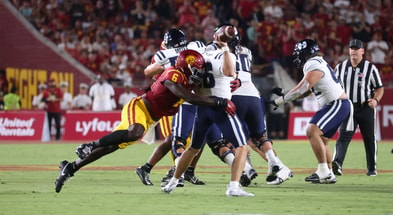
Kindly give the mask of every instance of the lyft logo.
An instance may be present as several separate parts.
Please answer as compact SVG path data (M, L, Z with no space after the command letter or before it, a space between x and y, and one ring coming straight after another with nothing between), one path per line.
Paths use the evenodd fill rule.
M111 132L116 126L120 124L120 121L115 121L113 122L109 120L99 120L99 118L93 118L92 120L88 121L76 121L75 127L75 131L78 133L82 133L83 136L85 136L91 132Z

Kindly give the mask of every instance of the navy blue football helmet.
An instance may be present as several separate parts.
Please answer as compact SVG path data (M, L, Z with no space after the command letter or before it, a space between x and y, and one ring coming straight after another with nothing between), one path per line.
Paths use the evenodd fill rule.
M295 45L293 53L294 60L293 61L297 68L301 68L309 57L316 53L317 53L320 51L319 47L315 41L310 39L305 39L300 41Z
M187 44L187 42L185 34L181 30L175 29L171 29L167 31L164 36L164 40L163 41L167 49L168 48L175 48L183 46Z

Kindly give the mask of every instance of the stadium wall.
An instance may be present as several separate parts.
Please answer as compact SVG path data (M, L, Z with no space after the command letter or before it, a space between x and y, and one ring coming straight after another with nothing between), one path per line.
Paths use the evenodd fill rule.
M57 83L63 81L67 81L70 85L69 92L73 95L78 90L80 82L90 83L95 75L72 57L66 52L61 50L51 41L44 37L13 7L9 1L5 0L0 0L0 69L6 71L6 77L9 83L9 89L13 86L18 87L22 102L22 109L31 109L32 97L37 94L38 84L45 83L50 79L55 79Z

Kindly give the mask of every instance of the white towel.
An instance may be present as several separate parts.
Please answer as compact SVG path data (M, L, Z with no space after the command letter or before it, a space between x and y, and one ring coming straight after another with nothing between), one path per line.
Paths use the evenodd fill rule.
M155 128L158 123L157 121L156 123L150 126L145 134L142 139L143 142L148 144L149 145L153 144L155 141Z
M353 131L355 130L354 125L353 114L354 110L352 102L349 100L351 105L350 106L350 113L346 122L346 131Z

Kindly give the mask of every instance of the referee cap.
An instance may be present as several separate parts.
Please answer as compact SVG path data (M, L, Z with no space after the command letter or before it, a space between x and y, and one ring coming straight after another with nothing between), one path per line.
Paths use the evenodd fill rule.
M363 48L363 44L361 40L357 39L354 39L350 41L349 46L350 48L354 47L359 49L362 48Z

